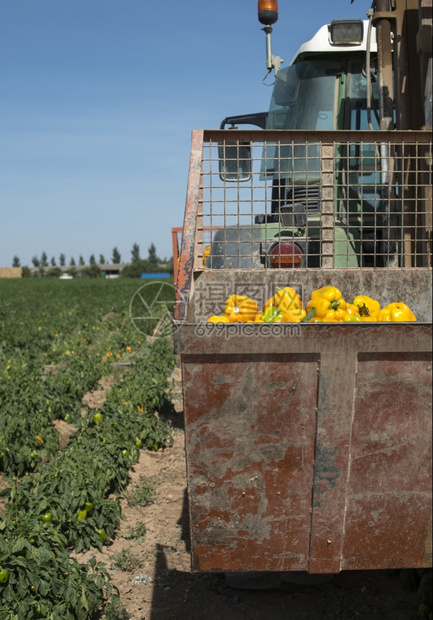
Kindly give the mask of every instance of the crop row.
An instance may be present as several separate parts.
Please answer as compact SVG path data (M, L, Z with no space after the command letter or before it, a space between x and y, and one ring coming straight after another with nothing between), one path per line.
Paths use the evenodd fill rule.
M32 296L27 300L32 306L32 322L27 324L14 306L6 317L3 305L3 332L0 380L0 443L1 449L0 468L9 475L9 486L2 495L7 496L6 513L0 520L0 618L88 618L107 600L118 601L104 565L93 562L83 565L70 557L70 550L82 551L109 543L119 525L121 511L118 495L127 484L129 467L137 460L141 448L156 450L170 443L170 429L154 414L168 405L169 379L175 360L170 343L158 339L152 347L145 346L129 323L125 301L112 312L113 305L98 292L98 314L90 301L96 292L76 286L77 296L68 295L67 309L58 306L58 298L50 305L47 298L37 313ZM130 370L114 385L100 409L92 410L82 404L83 395L96 386L100 378L108 374L112 360L130 360ZM57 431L52 423L61 418L74 425L68 445L60 451ZM23 348L24 332L30 345ZM82 305L83 297L87 297L88 308ZM15 331L22 321L20 337ZM35 330L42 336L34 341ZM73 319L64 321L65 315Z

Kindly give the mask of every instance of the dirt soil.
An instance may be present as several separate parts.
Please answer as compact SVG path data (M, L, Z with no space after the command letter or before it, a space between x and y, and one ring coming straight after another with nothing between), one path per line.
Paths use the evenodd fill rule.
M154 488L153 503L147 506L130 506L125 498L121 501L125 518L115 541L100 554L96 549L77 556L82 563L94 555L98 561L105 562L120 592L121 602L132 620L275 620L328 618L334 620L350 620L358 618L372 620L408 620L416 609L418 593L403 591L396 571L344 572L334 576L330 582L315 585L284 582L278 589L259 589L249 590L229 587L223 574L195 574L191 573L188 534L188 509L182 404L179 369L175 370L176 387L173 397L175 412L171 416L174 433L174 446L154 453L142 451L139 462L133 467L128 492L142 486L144 478ZM146 532L140 539L130 539L121 537L140 522L146 524ZM95 407L104 398L104 391L90 395L87 402ZM113 568L113 564L122 557L122 570Z

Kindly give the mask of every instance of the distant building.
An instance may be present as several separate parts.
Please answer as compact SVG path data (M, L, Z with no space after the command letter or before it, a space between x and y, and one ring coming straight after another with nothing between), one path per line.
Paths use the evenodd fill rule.
M62 275L58 276L62 279L70 279L66 275L73 277L73 275L84 269L91 267L90 265L76 265L70 266L51 267L49 266L44 268L38 267L33 267L29 269L32 276L36 276L40 274L42 268L45 273L50 272L50 269L57 269L61 271ZM101 272L101 277L111 278L118 278L121 272L128 263L121 263L119 264L100 264L96 265Z
M22 268L20 267L0 267L0 278L21 278L22 276Z
M100 270L100 277L110 279L118 278L125 267L131 265L131 263L120 263L118 264L113 263L109 264L85 265L62 266L32 267L29 270L31 276L39 276L45 274L64 279L70 279L78 275L81 270L96 267ZM169 263L159 263L156 268L161 270L148 275L144 275L144 277L169 277L170 274L163 271L169 269ZM4 268L3 271L14 272L12 271L20 272L18 275L1 276L0 270L0 277L21 277L21 268Z
M113 264L97 265L100 269L103 276L110 279L118 278L121 272L129 263L121 263L119 264Z

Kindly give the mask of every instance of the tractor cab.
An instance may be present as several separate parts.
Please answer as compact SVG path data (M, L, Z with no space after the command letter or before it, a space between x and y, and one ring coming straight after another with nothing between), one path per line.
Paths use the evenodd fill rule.
M290 66L283 68L278 61L269 112L228 117L221 124L222 129L229 125L234 129L243 124L253 124L270 131L286 130L290 136L289 140L266 141L259 156L252 152L249 142L235 145L227 143L219 149L220 178L230 193L230 184L236 187L255 178L266 185L262 212L252 212L251 222L244 222L232 226L225 223L222 230L216 232L212 249L205 263L207 267L260 268L273 265L269 250L278 240L286 242L287 252L279 257L278 266L284 266L287 260L286 254L292 255L287 267L321 267L322 165L319 142L303 137L302 131L330 132L341 130L342 142L335 144L334 193L335 233L341 246L346 248L337 260L337 267L382 266L378 244L382 243L380 214L385 211L384 202L386 180L378 166L376 147L368 142L356 145L344 143L344 132L350 130L365 132L378 129L378 89L375 30L369 27L369 22L360 20L338 20L322 27L311 40L301 45ZM255 258L249 261L235 246L254 243L258 251L248 253Z

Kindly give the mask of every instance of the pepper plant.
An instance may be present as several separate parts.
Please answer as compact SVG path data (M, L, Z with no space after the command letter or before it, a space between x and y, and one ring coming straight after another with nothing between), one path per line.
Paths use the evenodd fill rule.
M174 362L173 350L166 341L158 341L149 349L129 321L128 302L136 290L137 282L70 282L67 291L60 281L24 280L6 282L0 293L0 470L9 476L9 487L1 494L7 498L6 515L0 517L0 618L21 618L86 619L102 612L106 603L112 608L120 609L116 591L104 566L93 561L83 565L69 556L70 550L82 551L109 544L119 527L121 515L120 496L128 481L129 469L138 458L140 449L157 449L171 444L170 428L155 415L169 403L169 378ZM99 386L98 381L109 373L115 360L132 364L130 370L111 389L103 406L97 412L82 404L83 395ZM57 431L52 424L60 418L76 426L66 448L60 451Z

